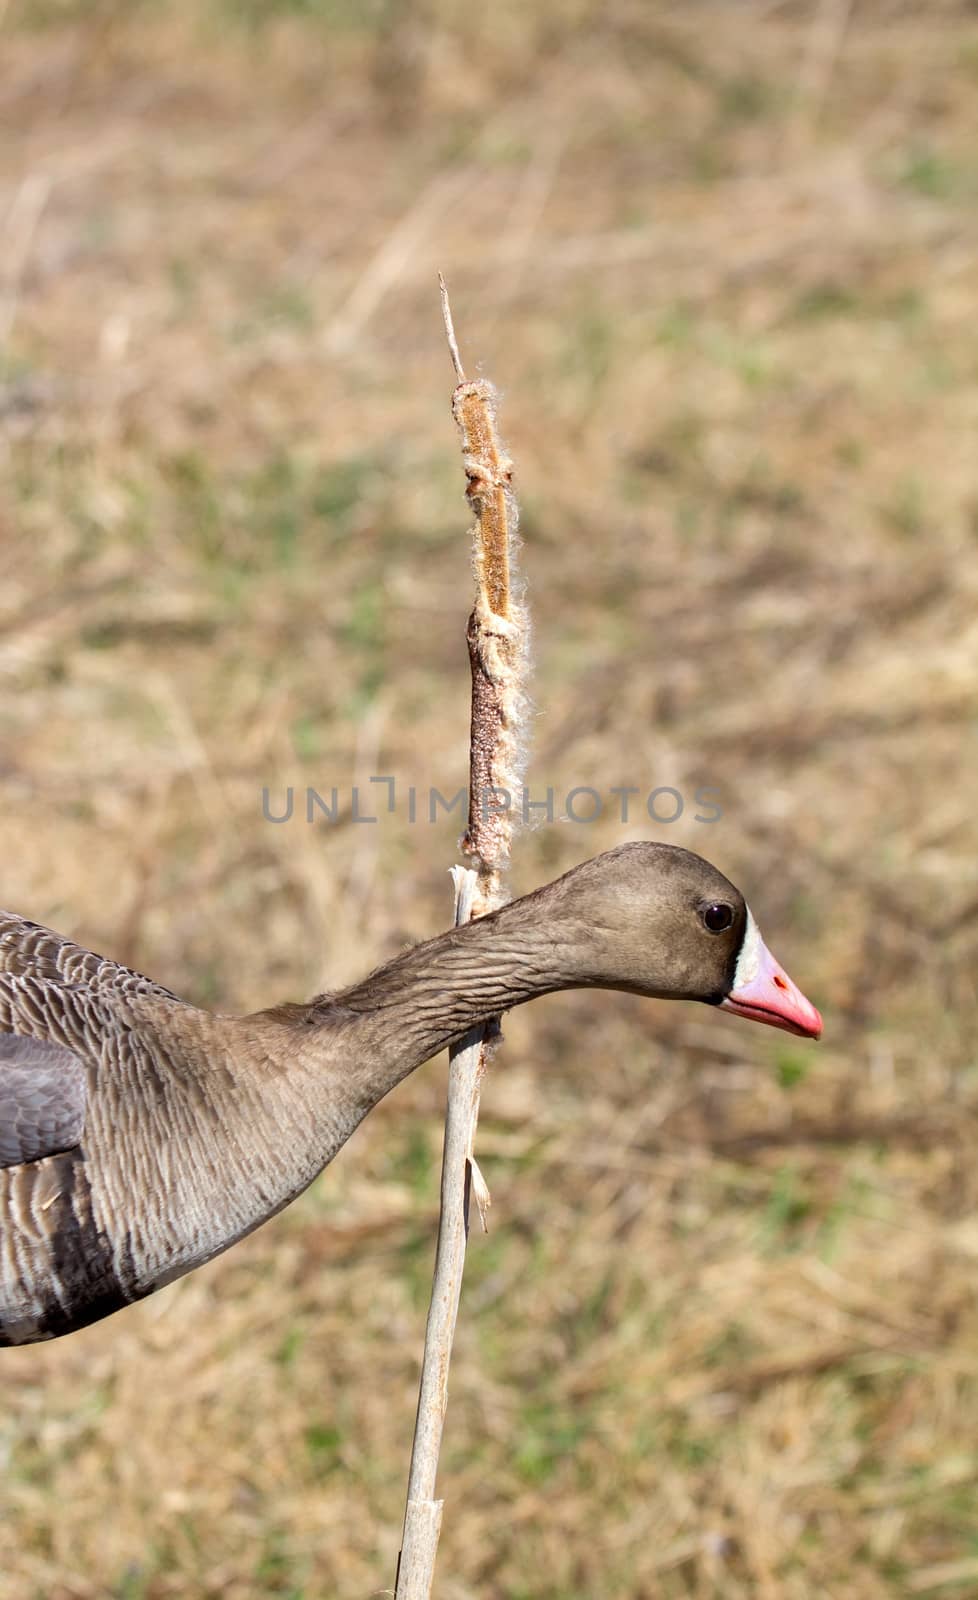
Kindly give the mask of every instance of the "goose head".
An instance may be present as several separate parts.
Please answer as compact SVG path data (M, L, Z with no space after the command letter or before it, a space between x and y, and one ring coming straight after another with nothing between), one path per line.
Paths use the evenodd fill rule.
M768 950L744 896L717 868L696 854L674 846L655 843L631 843L593 859L552 886L551 893L562 890L559 923L572 928L578 981L586 985L614 988L656 998L697 1000L805 1038L818 1039L822 1029L821 1016Z

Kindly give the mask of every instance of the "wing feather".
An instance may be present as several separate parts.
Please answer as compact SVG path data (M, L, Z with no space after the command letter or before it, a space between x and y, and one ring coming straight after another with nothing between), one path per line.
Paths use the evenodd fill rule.
M83 1134L86 1105L86 1077L83 1064L73 1052L44 1040L4 1032L0 1037L0 1168L14 1166L72 1149L80 1143Z
M172 991L116 962L92 952L51 930L11 913L0 910L0 974L83 987L100 993L115 992L121 995L154 995L167 1000L179 1000Z
M186 1007L171 991L120 964L100 956L44 927L0 910L0 1168L34 1161L75 1147L83 1138L87 1100L105 1060L131 1093L158 1089L157 1055L165 1058L169 1047L153 1026L160 1001L167 1012Z

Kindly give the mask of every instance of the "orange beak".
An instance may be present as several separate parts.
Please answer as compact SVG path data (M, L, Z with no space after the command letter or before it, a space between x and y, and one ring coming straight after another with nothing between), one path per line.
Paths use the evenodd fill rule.
M751 973L739 982L735 978L735 986L721 1003L721 1008L729 1010L740 1016L781 1029L805 1038L818 1039L822 1031L822 1020L818 1011L776 962L754 929L756 943L752 952Z

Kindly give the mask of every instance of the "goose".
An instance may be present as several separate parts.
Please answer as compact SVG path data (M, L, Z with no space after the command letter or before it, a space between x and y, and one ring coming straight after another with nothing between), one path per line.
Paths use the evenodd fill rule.
M283 1209L313 1181L377 1103L414 1069L474 1027L541 994L574 987L615 989L651 997L700 1001L811 1039L821 1036L821 1016L773 959L740 892L711 864L689 851L660 843L632 842L606 852L501 909L409 949L349 989L240 1016L214 1014L184 1002L161 985L19 916L0 912L0 1346L64 1336L139 1300L212 1258Z

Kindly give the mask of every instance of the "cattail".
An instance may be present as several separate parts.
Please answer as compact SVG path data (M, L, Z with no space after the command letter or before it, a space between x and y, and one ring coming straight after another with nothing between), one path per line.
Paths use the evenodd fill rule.
M472 866L453 868L456 926L497 907L505 898L504 875L509 863L517 794L521 794L526 752L523 732L527 718L528 619L516 570L517 508L512 488L512 464L497 438L497 393L487 380L466 381L460 362L445 285L441 281L443 314L458 382L453 399L453 414L461 432L467 496L476 518L472 534L476 599L466 628L472 680L468 825L460 845ZM482 1079L498 1024L490 1023L451 1050L442 1175L439 1231L395 1600L429 1600L444 1502L434 1499L441 1437L447 1404L448 1374L464 1265L470 1194L474 1193L484 1229L490 1197L473 1155Z
M479 878L476 914L495 907L503 897L501 877L509 862L517 796L521 793L526 755L524 732L527 716L525 681L528 657L528 620L518 573L517 505L512 488L512 463L501 447L497 431L497 399L494 387L486 380L459 383L453 399L453 413L462 437L467 498L477 517L473 531L473 563L477 598L466 629L472 679L469 819L462 845Z

